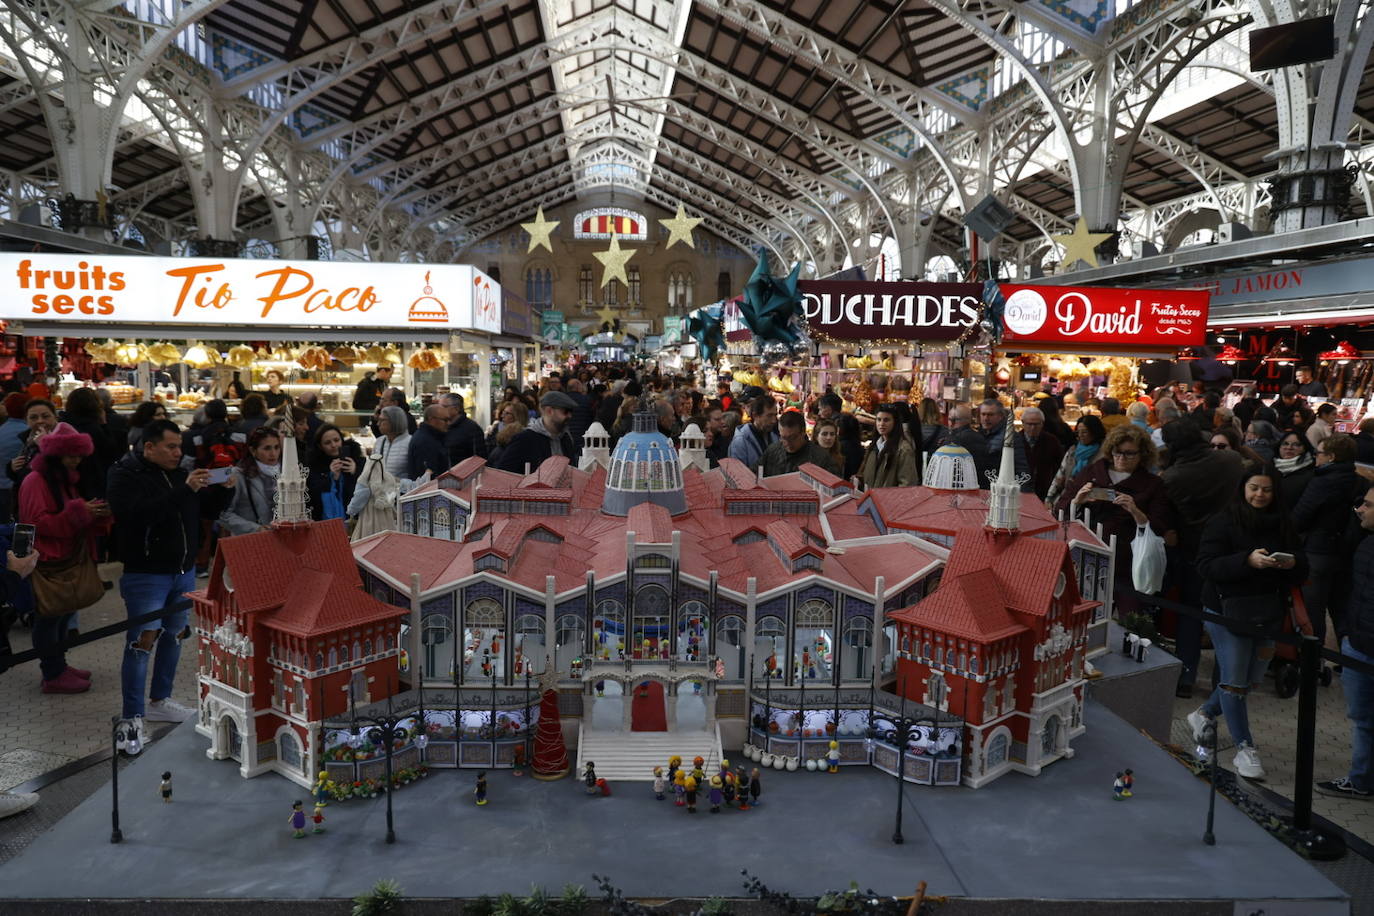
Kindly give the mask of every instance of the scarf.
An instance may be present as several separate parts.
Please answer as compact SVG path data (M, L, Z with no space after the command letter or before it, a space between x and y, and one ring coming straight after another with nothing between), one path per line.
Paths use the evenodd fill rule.
M1313 464L1314 459L1311 453L1306 452L1293 458L1275 458L1273 462L1274 466L1284 477Z
M280 470L280 465L267 465L260 461L256 461L256 463L259 473L268 478L275 478L279 476Z
M1080 473L1087 464L1096 456L1100 449L1100 444L1084 444L1080 443L1075 446L1074 459L1073 475Z

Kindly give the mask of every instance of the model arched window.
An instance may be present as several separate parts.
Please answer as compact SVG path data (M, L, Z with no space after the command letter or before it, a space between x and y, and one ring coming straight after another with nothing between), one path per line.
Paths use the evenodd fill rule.
M985 773L1006 764L1009 740L1006 732L998 732L991 740L987 748Z
M710 626L709 611L703 602L692 600L679 605L677 623L677 657L684 661L706 661L708 652L707 635Z
M555 662L557 669L562 675L572 671L572 660L582 658L585 645L585 624L581 614L563 614L555 618Z
M347 664L350 660L350 653L349 646L345 643L340 645L339 650L340 664Z
M319 670L325 668L325 660L322 652L317 652L315 655L315 661L314 670Z
M546 659L544 636L544 620L542 616L531 614L523 614L515 620L515 639L514 648L519 657L515 672L517 676L522 676L527 666L532 674L539 674L544 670Z
M727 679L739 679L743 677L745 669L745 654L747 646L745 635L745 619L735 615L726 615L718 618L715 627L715 655L722 660L725 666L725 675Z
M338 652L337 647L331 647L329 651L328 662L328 666L332 668L338 665Z
M300 742L292 731L285 731L279 736L278 747L278 758L284 763L291 767L303 769L305 762L302 755Z
M618 600L608 598L601 601L596 605L593 626L593 652L596 658L606 660L621 659L625 650L625 619L624 608Z
M868 617L853 617L846 622L844 632L841 661L841 679L871 679L873 624Z

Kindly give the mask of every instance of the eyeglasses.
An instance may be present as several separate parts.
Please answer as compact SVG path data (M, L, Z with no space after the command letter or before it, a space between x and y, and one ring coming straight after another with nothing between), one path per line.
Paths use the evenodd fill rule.
M1229 450L1229 445L1224 443L1213 443L1210 448L1217 450Z
M1138 457L1141 453L1137 450L1116 450L1114 453L1114 457L1124 457L1122 458Z

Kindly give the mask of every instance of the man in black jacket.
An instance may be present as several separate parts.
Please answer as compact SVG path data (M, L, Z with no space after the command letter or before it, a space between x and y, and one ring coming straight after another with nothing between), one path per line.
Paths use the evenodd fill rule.
M1356 445L1352 437L1341 433L1326 438L1317 448L1315 473L1292 510L1292 524L1302 536L1312 571L1310 579L1303 587L1303 597L1316 637L1324 640L1328 610L1339 638L1344 632L1343 610L1336 598L1339 593L1334 587L1347 573L1343 541L1352 508L1359 500L1368 484L1356 474L1355 461Z
M381 365L373 372L366 373L364 379L358 383L352 402L353 411L369 411L374 410L378 407L382 394L388 386L393 372L393 367L389 365Z
M408 476L412 481L417 479L428 470L433 478L451 468L446 438L449 427L449 409L441 404L432 404L424 411L424 420L410 438L408 456Z
M487 457L485 438L481 427L465 414L465 402L462 396L450 393L442 396L441 402L449 413L449 424L445 439L450 467L474 456Z
M130 452L114 464L108 476L107 497L116 521L112 540L124 565L119 587L130 619L185 600L185 594L195 588L195 561L199 528L199 491L209 483L210 470L200 468L187 472L181 468L181 432L174 422L156 419L145 427L140 452ZM180 653L180 639L188 632L189 608L160 619L130 626L122 664L123 724L119 734L143 733L143 721L181 722L193 717L195 711L170 699ZM147 675L149 657L157 646L150 687ZM121 748L134 754L140 745L120 741ZM145 689L152 700L145 705Z
M540 417L513 438L502 454L498 468L502 470L520 474L536 470L545 459L557 455L567 457L572 465L576 466L580 452L566 427L577 405L575 401L562 391L548 391L540 400Z
M1316 783L1317 791L1327 796L1367 799L1374 798L1374 678L1349 665L1341 673L1342 687L1352 728L1352 759L1348 775ZM1341 644L1341 651L1357 660L1374 666L1374 535L1374 487L1365 492L1355 511L1364 535L1355 553L1351 569L1351 595L1346 623L1347 633Z

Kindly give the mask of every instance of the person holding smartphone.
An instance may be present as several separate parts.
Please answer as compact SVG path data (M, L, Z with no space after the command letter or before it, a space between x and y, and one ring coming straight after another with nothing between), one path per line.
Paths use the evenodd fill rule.
M319 521L333 516L325 514L325 493L338 492L341 496L341 506L346 508L353 497L364 463L364 456L358 443L345 437L340 429L333 424L326 423L317 428L307 460L308 470L307 485L312 518Z
M182 433L174 422L154 419L145 428L139 451L130 453L118 461L109 474L108 496L116 518L114 542L125 567L119 585L129 618L138 617L182 600L195 586L195 567L200 529L200 493L209 483L210 469L197 468L189 472L181 467ZM122 661L122 720L121 736L136 730L143 742L145 721L180 722L193 717L194 711L171 698L180 652L180 640L188 634L189 612L188 608L164 618L130 626ZM148 663L155 650L152 679L148 686ZM127 752L132 745L121 740L121 748Z

